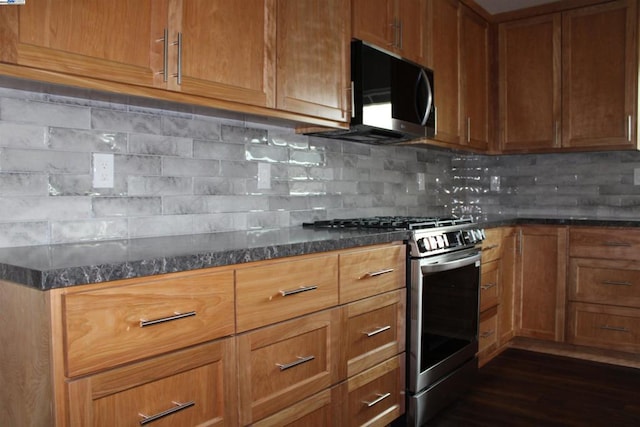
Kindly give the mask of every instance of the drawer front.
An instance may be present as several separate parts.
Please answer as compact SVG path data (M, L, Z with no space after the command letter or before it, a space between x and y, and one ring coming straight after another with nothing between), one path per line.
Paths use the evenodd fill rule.
M500 261L493 261L488 263L483 263L481 266L480 300L480 311L483 311L498 304L499 300L499 269Z
M348 390L346 418L348 426L361 426L365 425L378 426L385 426L405 412L404 400L404 380L405 376L404 365L404 353L403 353L355 376L348 381Z
M571 303L568 330L569 343L592 346L608 349L615 349L623 351L636 352L640 351L640 309L633 309L629 308L578 303Z
M169 277L100 289L63 295L63 320L67 375L71 377L88 373L206 341L234 333L233 272L229 271L211 273L167 275Z
M340 374L337 368L339 361L339 328L341 316L340 309L336 308L257 330L238 336L238 359L240 391L240 412L244 425L252 423L287 407L338 382Z
M587 257L591 258L636 260L640 249L640 230L632 229L592 228L570 228L570 240L569 246L570 256L575 257Z
M235 377L234 340L229 338L213 343L209 343L94 375L70 382L68 386L71 426L136 426L146 419L149 426L194 426L198 425L217 426L237 424Z
M404 288L406 279L406 247L402 244L357 251L340 255L339 261L340 269L340 303L342 304L396 289Z
M479 351L487 350L491 350L497 346L498 328L498 316L497 309L492 309L482 314L480 319L478 335L479 335Z
M274 323L334 306L338 304L338 261L337 254L317 257L279 262L236 270L236 304L237 330L241 332Z
M347 306L348 322L346 334L347 362L347 376L352 376L383 361L404 351L405 347L405 312L406 290L402 289L352 303Z
M289 407L273 415L253 423L253 427L279 427L284 426L291 427L295 426L306 427L324 427L341 426L339 406L340 401L339 388L335 387L323 391Z
M491 229L486 229L485 232L486 237L482 244L482 252L481 256L482 260L482 263L490 262L501 258L502 252L502 228L493 228Z
M575 301L609 304L640 308L640 263L628 261L584 259L580 258L572 258L570 264L569 299Z

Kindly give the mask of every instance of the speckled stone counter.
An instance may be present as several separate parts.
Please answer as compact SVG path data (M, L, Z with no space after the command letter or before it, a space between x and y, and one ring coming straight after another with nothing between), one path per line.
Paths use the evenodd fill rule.
M525 218L497 218L480 221L479 225L485 228L492 228L504 226L523 225L548 225L571 226L584 226L607 227L640 227L640 219L592 218L559 218L537 217L527 217Z
M227 265L298 255L314 253L403 240L408 236L406 231L389 232L358 230L316 230L299 227L282 229L149 238L41 246L20 247L0 249L0 279L43 290L123 279Z

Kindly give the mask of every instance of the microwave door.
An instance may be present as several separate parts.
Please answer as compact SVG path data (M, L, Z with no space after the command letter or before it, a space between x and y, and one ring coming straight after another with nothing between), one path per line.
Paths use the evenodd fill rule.
M433 93L431 84L427 73L424 69L420 69L415 86L415 103L416 113L422 126L427 126L433 105Z

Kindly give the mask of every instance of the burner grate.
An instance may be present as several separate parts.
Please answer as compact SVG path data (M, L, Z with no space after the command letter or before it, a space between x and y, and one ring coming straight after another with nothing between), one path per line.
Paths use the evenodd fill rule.
M303 227L326 228L350 228L373 229L402 230L413 230L446 227L456 225L474 223L471 217L454 218L424 217L386 216L376 216L376 217L321 220L310 223L303 223Z

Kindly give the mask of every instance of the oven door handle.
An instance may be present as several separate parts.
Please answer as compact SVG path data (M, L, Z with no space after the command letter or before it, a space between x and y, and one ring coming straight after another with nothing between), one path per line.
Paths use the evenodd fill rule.
M420 266L422 273L431 273L443 271L451 270L466 266L473 264L479 267L480 263L480 252L474 252L471 254L466 255L463 257L457 258L440 262L425 263Z

